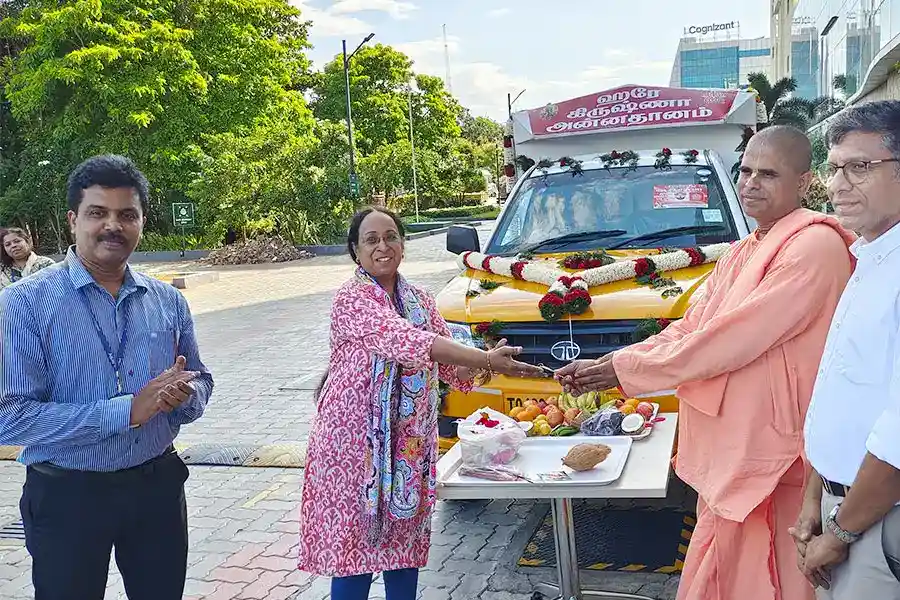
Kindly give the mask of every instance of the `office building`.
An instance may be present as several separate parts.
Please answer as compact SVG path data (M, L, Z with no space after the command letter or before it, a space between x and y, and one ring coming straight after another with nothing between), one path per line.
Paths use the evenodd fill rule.
M875 100L900 98L900 75L894 67L900 60L900 0L847 0L841 4L830 0L770 0L773 50L784 55L786 35L795 43L798 37L806 41L817 56L818 68L813 71L813 79L810 83L818 95L838 96L846 99L849 104ZM799 64L793 55L786 61L784 74L799 78L808 72L803 64Z
M748 75L755 72L761 72L776 81L773 49L769 38L742 39L738 37L722 39L711 39L707 36L688 34L680 40L670 79L670 86L675 87L700 88L736 88L747 84ZM818 76L818 48L798 31L790 48L791 61L794 65L798 88L795 94L802 97L814 98L816 89L815 82Z

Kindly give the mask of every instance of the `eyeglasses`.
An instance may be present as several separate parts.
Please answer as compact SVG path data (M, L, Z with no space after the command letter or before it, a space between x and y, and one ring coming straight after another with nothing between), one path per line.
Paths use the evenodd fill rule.
M383 239L386 244L399 244L402 240L401 236L395 232L388 232L383 238L376 235L368 235L363 238L362 243L367 246L372 247L378 246Z
M839 170L843 171L844 177L850 185L857 185L862 183L867 179L872 167L887 163L900 162L900 159L891 158L868 161L852 161L840 166L829 164L822 165L821 174L826 182L830 182L836 175Z

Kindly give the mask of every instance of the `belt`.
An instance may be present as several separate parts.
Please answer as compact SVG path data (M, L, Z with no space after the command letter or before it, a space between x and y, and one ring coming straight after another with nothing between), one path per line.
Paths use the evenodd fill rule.
M175 455L175 447L170 445L162 454L145 462L135 466L115 471L86 471L64 468L46 462L36 463L28 466L29 469L41 474L56 477L75 477L73 476L109 479L107 478L150 474L163 461L169 457Z
M820 476L823 482L823 487L828 494L838 497L846 497L851 487L831 481Z

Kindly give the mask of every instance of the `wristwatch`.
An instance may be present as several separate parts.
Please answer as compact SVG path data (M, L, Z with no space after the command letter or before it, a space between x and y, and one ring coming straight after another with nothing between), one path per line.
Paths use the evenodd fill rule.
M834 507L828 516L825 522L825 528L829 531L840 541L848 545L854 543L863 535L859 533L853 533L842 528L837 524L836 519L840 507L839 505Z

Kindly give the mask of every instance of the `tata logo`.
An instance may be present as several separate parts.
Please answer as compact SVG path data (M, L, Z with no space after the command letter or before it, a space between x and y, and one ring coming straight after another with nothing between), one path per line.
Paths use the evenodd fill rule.
M552 346L550 351L552 356L559 361L567 362L574 360L580 356L581 349L579 345L573 341L568 340L564 340L556 343Z

